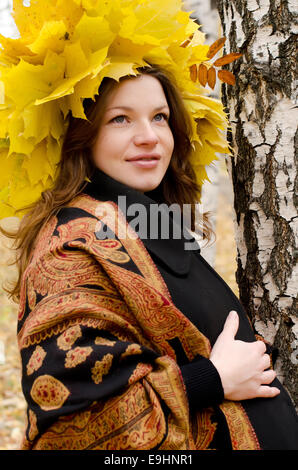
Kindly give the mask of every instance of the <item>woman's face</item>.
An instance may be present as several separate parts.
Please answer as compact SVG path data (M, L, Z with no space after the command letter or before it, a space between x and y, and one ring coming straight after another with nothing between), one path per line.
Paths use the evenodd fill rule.
M108 96L103 116L96 140L92 150L93 159L96 166L105 173L116 180L142 192L153 190L159 185L165 174L170 162L174 147L174 139L168 121L170 111L167 102L162 86L156 78L148 75L141 75L136 78L123 80Z

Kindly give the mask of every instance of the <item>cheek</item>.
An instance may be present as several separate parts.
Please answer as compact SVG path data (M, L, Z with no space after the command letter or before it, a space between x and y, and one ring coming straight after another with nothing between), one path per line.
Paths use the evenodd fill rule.
M106 156L111 156L116 153L117 153L117 144L119 140L114 138L110 133L106 132L101 132L98 136L97 140L93 148L93 156L96 161L99 162L108 157Z
M129 143L131 138L127 132L116 132L112 130L108 130L102 134L101 139L101 148L105 150L105 153L110 153L108 154L117 156L118 154L123 152Z
M174 138L172 132L169 130L168 132L165 140L168 151L171 155L172 155L174 148Z

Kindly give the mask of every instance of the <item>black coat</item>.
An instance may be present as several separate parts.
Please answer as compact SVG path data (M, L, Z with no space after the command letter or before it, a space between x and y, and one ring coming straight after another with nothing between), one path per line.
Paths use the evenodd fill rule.
M142 237L143 242L167 285L174 303L209 340L212 346L221 332L227 316L231 310L236 310L240 320L236 339L250 342L257 340L247 315L241 303L230 288L201 255L199 246L193 237L187 236L184 230L184 237L167 239ZM258 437L262 449L298 449L298 418L290 398L277 378L271 383L280 389L281 393L273 398L259 398L242 402ZM191 406L199 408L210 406L216 406L223 398L223 392L219 376L212 363L207 358L199 357L191 364L185 365L189 362L181 346L175 343L175 349L179 365L186 385ZM161 196L158 189L144 194L125 185L108 176L98 169L91 181L83 192L99 200L119 202L118 195L126 196L127 208L131 204L143 204L147 209L147 229L150 225L150 206L161 202ZM218 417L221 423L221 430L218 434L218 447L229 448L231 445L224 430L225 424L221 417L220 411ZM126 215L128 222L133 221L139 213L135 212L131 215ZM161 216L168 219L167 211L161 209ZM186 244L193 244L192 249L185 250ZM267 345L268 353L272 352L271 348ZM170 225L174 223L170 217Z
M22 449L96 449L125 450L254 449L296 449L298 440L297 415L288 395L277 379L273 383L282 391L277 397L236 402L225 400L219 374L209 358L212 347L222 329L228 313L232 309L238 311L240 322L237 338L246 341L255 341L255 336L245 311L233 292L201 256L199 246L186 230L182 237L175 238L176 228L181 228L163 207L161 220L169 222L171 236L163 238L163 230L155 236L145 236L144 225L151 228L153 223L151 210L162 200L159 190L144 194L116 181L98 170L81 193L43 226L36 241L33 254L22 278L18 327L18 340L23 366L22 386L28 405L28 424ZM137 229L136 214L130 210L148 208ZM121 229L128 230L134 238L121 238Z

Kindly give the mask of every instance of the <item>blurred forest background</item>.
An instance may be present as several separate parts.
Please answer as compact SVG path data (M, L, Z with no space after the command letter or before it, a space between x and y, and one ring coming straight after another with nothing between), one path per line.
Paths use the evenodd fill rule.
M14 278L16 274L16 268L7 266L13 255L10 242L11 241L0 235L0 450L12 450L19 449L25 424L26 407L21 388L21 367L16 337L18 305L11 301L5 293L3 286ZM204 189L201 210L211 212L214 230L216 234L216 240L213 245L202 250L203 255L230 286L238 296L238 288L235 280L236 262L236 247L234 239L233 210L233 192L231 182L226 169L225 157L221 156L210 170L209 177L211 182L206 182ZM206 33L206 43L211 43L220 36L220 23L216 11L212 9L210 0L195 0L188 2L191 9L204 17L204 25L201 30ZM12 0L0 0L0 33L6 36L15 37L17 33L10 14ZM16 219L6 219L2 225L6 228L16 223ZM212 92L213 97L219 94L218 89Z

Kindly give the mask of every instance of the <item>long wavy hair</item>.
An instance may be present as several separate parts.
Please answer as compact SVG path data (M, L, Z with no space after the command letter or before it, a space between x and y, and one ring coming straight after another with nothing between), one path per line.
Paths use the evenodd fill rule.
M95 168L92 158L91 149L96 139L101 122L106 101L111 91L117 86L118 82L110 78L104 78L101 84L95 100L85 99L83 104L87 120L67 116L69 121L61 152L61 157L57 166L56 175L52 187L44 191L36 202L26 207L26 215L22 218L17 230L13 231L1 230L4 235L14 240L14 248L17 254L15 262L18 268L18 275L17 280L11 288L5 287L6 291L15 301L19 300L22 276L30 260L34 247L34 243L41 228L76 196L84 191L84 187L91 178ZM153 65L137 69L140 74L146 74L156 78L162 85L170 110L169 124L174 137L174 151L168 169L160 185L159 191L162 195L163 202L170 204L177 203L182 209L184 204L191 204L191 230L200 232L208 243L214 235L207 212L200 219L199 227L195 226L196 212L196 205L200 197L201 188L197 185L195 172L189 160L191 149L191 142L190 137L192 132L190 119L182 98L173 78L166 72L159 67ZM138 79L134 77L122 77L120 81L130 79Z

